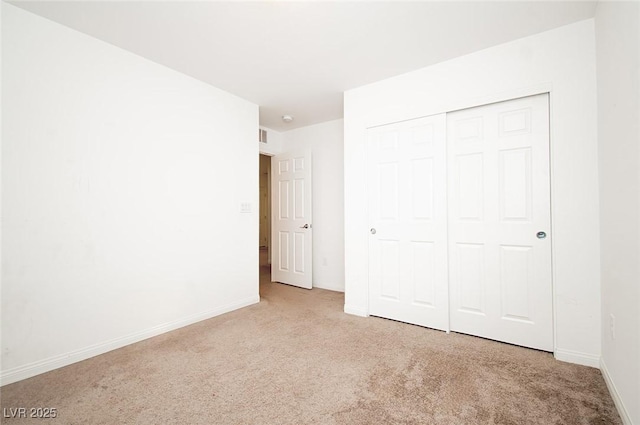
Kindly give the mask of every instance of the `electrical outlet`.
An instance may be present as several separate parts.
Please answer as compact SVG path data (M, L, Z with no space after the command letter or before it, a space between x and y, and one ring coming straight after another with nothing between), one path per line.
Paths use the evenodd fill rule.
M610 314L610 335L612 340L615 340L615 316L612 314Z

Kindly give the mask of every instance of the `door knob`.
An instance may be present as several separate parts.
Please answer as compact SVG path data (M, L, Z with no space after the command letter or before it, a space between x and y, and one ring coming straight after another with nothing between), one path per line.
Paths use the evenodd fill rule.
M541 231L537 233L536 236L539 239L543 239L547 237L545 236L547 236L545 232Z
M376 232L377 232L375 228L371 228L370 231L371 234L376 234Z
M310 227L309 224L305 224L302 226L299 227L303 229L308 229Z

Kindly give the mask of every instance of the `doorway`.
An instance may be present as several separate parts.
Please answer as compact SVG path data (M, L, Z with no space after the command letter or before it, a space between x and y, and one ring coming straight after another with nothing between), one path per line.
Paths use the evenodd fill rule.
M258 243L259 249L259 255L260 277L261 283L264 278L267 282L271 282L271 157L260 153L259 158L259 239Z

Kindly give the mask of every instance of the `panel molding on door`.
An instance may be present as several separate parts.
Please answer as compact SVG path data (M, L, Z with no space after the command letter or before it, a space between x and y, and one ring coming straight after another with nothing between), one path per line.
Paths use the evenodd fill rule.
M447 260L446 164L445 137L446 119L445 114L432 116L370 129L368 131L369 217L370 221L369 250L369 314L442 330L449 331L448 315Z
M272 280L278 282L294 285L308 289L312 288L312 165L310 151L300 153L286 153L272 157L272 205L277 207L272 213L272 238L273 244L272 267Z
M451 330L547 351L553 351L551 239L537 239L536 232L550 233L549 120L548 93L454 112L447 114L447 144L449 171L449 273Z

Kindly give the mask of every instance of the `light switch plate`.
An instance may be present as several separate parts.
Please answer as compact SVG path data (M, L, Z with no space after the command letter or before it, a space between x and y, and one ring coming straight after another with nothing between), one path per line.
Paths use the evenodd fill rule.
M247 202L242 202L240 205L240 212L243 213L251 213L252 209L252 207L251 203Z

